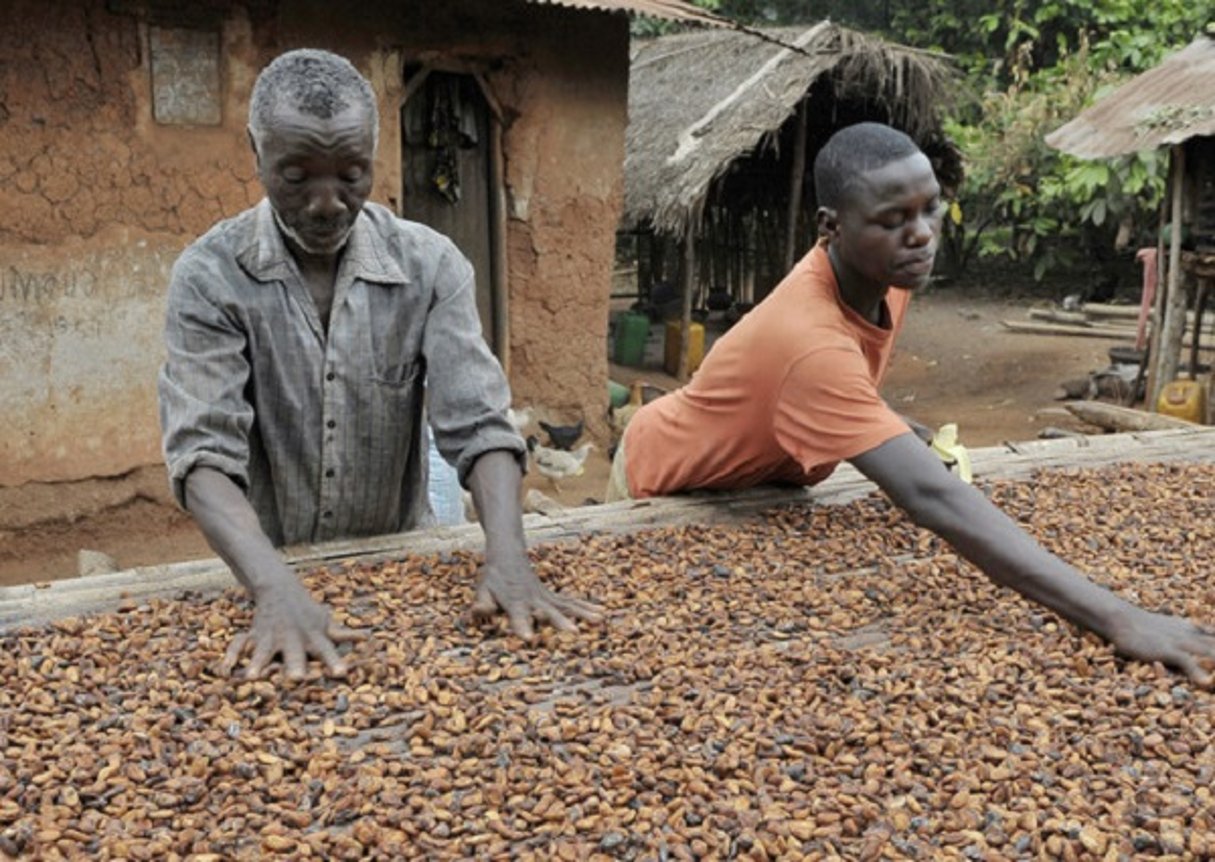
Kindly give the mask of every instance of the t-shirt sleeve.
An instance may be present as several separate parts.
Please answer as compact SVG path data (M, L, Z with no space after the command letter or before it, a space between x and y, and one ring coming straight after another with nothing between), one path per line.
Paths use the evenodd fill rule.
M870 376L866 360L861 352L843 347L824 347L801 358L791 367L777 396L774 420L774 432L779 445L808 472L822 466L850 459L910 430L907 425L883 400Z

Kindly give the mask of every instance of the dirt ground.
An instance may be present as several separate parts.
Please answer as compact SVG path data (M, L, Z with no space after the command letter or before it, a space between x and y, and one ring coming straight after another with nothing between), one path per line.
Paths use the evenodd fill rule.
M1053 396L1061 381L1082 377L1108 365L1107 348L1115 342L1099 339L1019 334L1002 330L1000 318L1022 318L1029 302L968 296L959 290L938 290L916 298L883 390L894 408L933 427L948 421L958 422L962 443L975 447L1035 438L1042 427L1082 428L1062 414ZM80 549L102 551L121 568L212 556L190 519L173 505L162 466L151 465L121 477L70 483L0 488L0 584L37 582L75 576ZM599 441L583 476L562 482L558 493L545 478L532 473L525 483L569 507L601 500L608 475L607 441ZM667 388L675 382L656 364L645 369L613 367L613 377L625 385L638 375ZM661 356L660 346L649 355Z

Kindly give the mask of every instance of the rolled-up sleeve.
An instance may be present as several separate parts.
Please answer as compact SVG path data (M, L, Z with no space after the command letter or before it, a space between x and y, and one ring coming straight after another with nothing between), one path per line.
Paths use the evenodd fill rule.
M482 337L475 299L475 282L472 266L451 246L439 261L435 277L434 296L423 337L422 349L426 360L429 416L437 447L444 458L456 467L461 485L467 487L468 474L479 457L489 451L506 450L515 455L522 469L526 469L526 445L505 417L510 403L510 391L504 372Z
M246 336L241 328L205 290L207 271L184 256L174 267L170 285L165 330L167 357L158 377L158 395L163 449L172 489L180 505L185 508L185 480L192 469L203 465L225 473L247 491L249 483L249 434L255 414L244 393L250 372L246 351Z

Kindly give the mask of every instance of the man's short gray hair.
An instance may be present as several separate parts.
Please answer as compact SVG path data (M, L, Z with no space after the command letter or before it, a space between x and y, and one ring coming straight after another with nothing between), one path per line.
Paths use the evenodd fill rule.
M280 55L262 70L255 83L250 100L248 125L253 137L260 141L263 133L273 122L274 111L284 104L304 114L322 119L330 119L356 104L365 107L371 119L373 139L378 141L378 114L376 96L370 84L347 59L331 52L315 49L298 49Z

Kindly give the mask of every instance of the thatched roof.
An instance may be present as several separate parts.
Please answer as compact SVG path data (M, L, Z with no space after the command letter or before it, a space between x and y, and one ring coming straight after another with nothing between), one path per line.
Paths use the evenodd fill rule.
M644 16L719 27L731 27L733 23L683 0L525 0L527 2L545 5L557 5L590 10L627 12Z
M1047 145L1082 158L1105 158L1180 143L1193 137L1215 134L1215 39L1203 35L1185 48L1171 55L1155 68L1143 73L1089 107L1072 120L1046 137Z
M765 29L770 38L796 50L743 33L717 30L686 33L635 42L631 70L625 169L625 222L638 225L648 220L661 232L682 233L704 204L712 182L736 160L774 137L820 76L834 75L836 98L854 98L884 105L893 123L921 141L939 128L939 111L952 87L952 69L939 57L869 37L825 21L810 27Z

